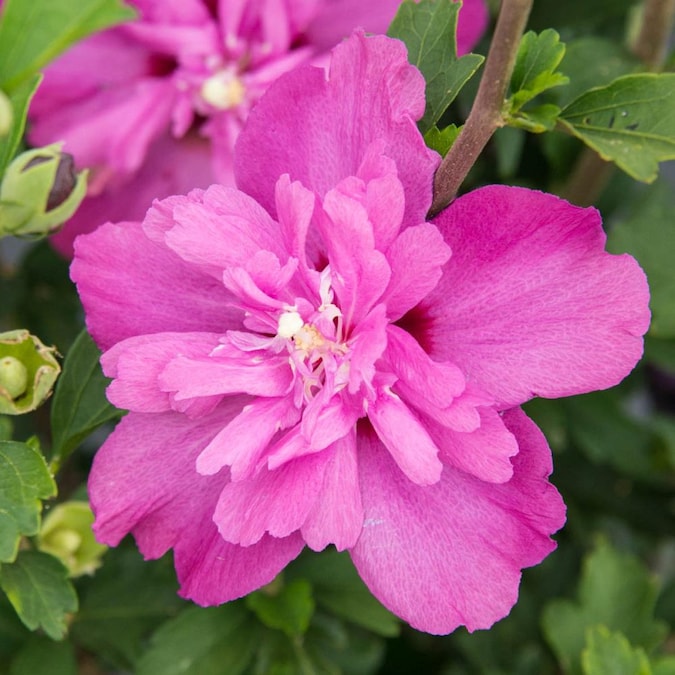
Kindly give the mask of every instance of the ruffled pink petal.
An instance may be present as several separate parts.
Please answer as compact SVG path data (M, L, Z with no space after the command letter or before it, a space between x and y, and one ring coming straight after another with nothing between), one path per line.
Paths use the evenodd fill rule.
M146 225L152 238L157 239L159 229L163 230L165 243L185 261L220 280L224 269L234 266L245 267L248 260L261 250L274 252L279 257L285 253L278 226L258 204L244 193L218 185L213 185L204 191L194 190L185 197L176 197L154 204Z
M210 14L206 3L202 0L131 0L131 3L139 9L144 20L160 24L168 24L197 25L210 19Z
M343 179L356 174L373 141L383 140L383 153L395 160L399 178L407 195L404 225L422 222L430 204L433 173L439 161L438 156L426 148L414 122L424 113L424 81L420 73L408 63L404 44L382 36L368 37L358 33L335 48L328 81L323 70L311 67L301 67L274 83L249 116L246 127L238 139L235 166L238 186L257 200L272 214L275 208L274 191L278 177L286 173L322 197Z
M385 294L389 318L393 321L399 318L425 298L437 284L442 275L442 266L451 257L451 252L437 228L429 222L405 229L394 241L387 252L387 258L392 270L391 278Z
M319 452L293 460L274 470L264 469L253 478L229 483L223 490L214 514L214 520L222 537L227 541L245 546L257 543L266 532L278 538L285 537L300 529L317 499L322 487L330 453Z
M470 474L483 481L497 483L504 483L511 479L513 472L512 458L519 452L517 438L506 428L501 416L497 411L487 408L478 408L481 423L478 428L467 433L458 432L427 419L425 425L439 449L443 463Z
M516 601L521 569L539 563L556 545L548 536L562 526L566 511L559 494L546 480L551 468L550 452L542 434L520 410L512 410L504 416L507 427L518 438L520 452L514 459L514 477L506 484L485 483L446 466L437 485L420 486L410 482L398 469L372 432L359 435L359 466L365 520L362 533L351 554L358 571L374 595L388 608L416 628L433 634L446 634L463 624L471 631L488 627L507 614Z
M374 239L372 226L365 210L360 204L342 195L336 190L332 190L326 196L323 207L329 217L318 220L332 272L331 276L333 288L337 297L347 327L355 326L367 315L387 287L390 276L389 264L384 254L374 248Z
M199 473L206 475L216 474L226 465L230 465L232 480L240 480L250 475L257 465L263 452L276 432L289 427L297 422L298 416L297 410L287 398L266 399L261 397L246 405L239 413L204 449L197 459L196 467Z
M117 222L128 220L141 221L155 198L161 200L175 194L183 194L194 188L205 188L214 182L210 161L209 143L193 134L177 140L165 135L151 145L142 167L136 173L124 180L108 186L102 194L86 197L75 214L60 231L50 237L51 242L62 255L72 259L74 239L79 235L91 232L106 220Z
M245 361L221 360L216 357L202 356L192 358L180 354L173 359L166 366L159 376L160 386L166 391L174 392L174 397L178 400L211 395L243 393L256 396L272 397L281 396L289 392L293 379L293 375L287 358L278 357L266 358L260 363L260 357L254 356Z
M552 195L515 187L489 186L462 196L434 220L454 252L445 267L442 279L406 325L435 360L449 359L458 364L468 378L503 407L525 401L534 396L561 397L613 386L629 373L642 355L642 336L649 325L648 288L644 274L630 255L615 256L604 252L605 237L597 210L578 208Z
M302 535L309 547L318 552L330 544L334 544L338 550L344 550L353 546L360 535L363 522L363 509L359 483L355 438L355 432L353 431L323 451L328 459L325 471L323 484L318 498L308 513L301 529Z
M404 475L415 484L428 485L438 482L442 471L442 464L438 457L438 448L419 420L395 394L386 391L379 394L376 400L368 406L368 417L380 439L389 452Z
M139 412L152 413L171 410L171 398L168 392L160 387L159 377L167 365L179 355L186 356L201 356L209 353L218 343L219 335L211 333L191 333L183 332L135 336L117 343L101 356L101 364L106 375L114 379L107 389L107 396L111 403L119 408Z
M75 257L71 267L71 277L76 284L87 315L87 324L93 337L104 350L129 337L153 333L190 331L223 333L227 330L241 328L241 313L227 306L232 296L217 281L188 265L172 252L150 241L144 234L140 223L105 224L91 234L78 238L75 245Z
M386 360L392 373L398 377L397 388L406 393L406 398L414 402L418 408L425 409L423 401L427 401L437 408L446 408L465 390L465 381L462 372L451 363L440 363L432 360L410 334L394 325L388 325L387 330L387 339Z

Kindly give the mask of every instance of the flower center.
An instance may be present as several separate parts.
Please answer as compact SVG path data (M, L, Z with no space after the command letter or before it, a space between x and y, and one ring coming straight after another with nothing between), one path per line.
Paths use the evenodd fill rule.
M220 110L226 110L238 106L243 102L245 93L245 88L240 79L230 70L220 70L203 81L200 93L203 100L210 105Z

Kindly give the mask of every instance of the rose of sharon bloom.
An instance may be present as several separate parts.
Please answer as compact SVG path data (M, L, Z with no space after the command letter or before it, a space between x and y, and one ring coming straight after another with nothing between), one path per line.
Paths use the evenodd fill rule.
M219 0L127 0L139 10L140 20L105 31L81 43L50 66L31 106L30 140L37 146L63 140L67 151L75 156L79 167L90 167L89 196L64 229L52 238L57 250L70 257L75 235L90 231L107 220L142 219L153 200L215 183L233 185L232 159L234 143L253 104L279 75L307 61L325 60L327 51L359 25L373 33L385 32L401 0ZM486 26L488 16L484 0L466 0L460 14L458 37L461 53L474 46Z
M564 523L564 504L548 479L552 457L542 434L517 406L535 395L557 397L612 386L621 380L639 360L649 317L645 276L631 257L606 254L599 214L543 193L496 185L463 195L433 221L425 223L438 156L426 148L415 124L424 112L424 82L399 41L356 34L334 50L329 74L307 65L279 79L253 111L237 145L235 168L241 191L217 185L155 202L144 221L106 225L77 240L72 272L86 309L88 326L103 350L103 370L114 379L107 392L112 403L129 411L96 455L89 486L99 540L113 546L132 531L144 556L154 559L172 548L182 595L204 605L227 602L270 582L304 547L347 549L361 577L382 603L417 629L443 635L459 625L483 629L507 614L516 600L521 569L538 563L556 546L549 536Z

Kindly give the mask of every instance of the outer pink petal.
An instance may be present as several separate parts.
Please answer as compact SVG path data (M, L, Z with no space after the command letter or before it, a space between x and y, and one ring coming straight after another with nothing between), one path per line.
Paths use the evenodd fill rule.
M140 414L132 412L125 416L97 453L91 470L88 489L95 516L94 530L99 541L115 546L128 532L133 532L144 555L150 558L159 557L176 544L188 528L208 530L219 493L227 482L227 478L207 478L198 474L194 467L196 457L201 450L236 413L242 400L224 402L214 413L196 421L177 413Z
M239 312L227 307L231 296L218 282L187 265L172 252L150 241L144 234L140 223L105 224L91 234L79 238L75 247L75 258L71 267L71 277L75 281L87 315L87 325L98 344L105 349L128 337L159 332L186 331L223 332L241 327Z
M226 543L220 536L212 519L218 497L226 478L200 476L193 470L196 453L235 412L235 401L221 407L211 415L194 422L179 414L141 415L131 413L124 418L96 455L89 482L89 490L96 519L94 529L100 541L116 545L127 532L132 531L145 558L157 558L170 548L174 548L174 561L181 586L180 594L202 605L218 604L240 597L271 581L302 549L303 541L298 535L279 540L265 536L257 546L245 548ZM133 480L129 480L129 466L134 468Z
M457 49L460 56L470 52L481 38L487 27L489 19L489 12L484 0L462 0L462 7L459 14L457 32Z
M175 194L183 194L194 188L205 188L214 181L210 161L210 152L208 142L196 136L189 135L179 140L164 135L150 147L144 163L137 173L123 181L108 186L103 194L87 197L74 215L61 230L51 237L52 244L63 255L70 258L73 254L73 241L78 235L91 232L105 221L142 220L154 199L163 199Z
M117 407L138 412L151 413L171 410L171 398L168 392L160 388L159 377L166 365L179 355L188 356L200 356L209 353L218 343L219 335L212 333L187 333L183 332L135 336L117 343L102 355L101 362L105 374L115 379L107 388L107 397Z
M545 480L551 469L550 452L541 431L517 409L505 415L506 423L519 440L520 450L514 461L514 476L510 482L500 485L484 482L446 467L438 484L422 487L411 483L398 469L372 433L364 433L359 439L359 464L365 515L363 531L351 554L358 571L375 596L386 606L417 629L436 634L447 634L462 624L471 630L488 627L508 613L517 598L521 568L537 564L556 546L548 537L563 524L565 509L558 492Z
M437 217L435 221L454 252L438 285L414 312L423 319L416 329L414 317L408 326L434 359L448 359L458 364L469 379L504 406L520 403L535 395L547 397L567 396L615 385L630 372L642 354L642 336L649 325L648 288L644 274L630 255L616 256L604 252L605 237L597 210L578 208L554 196L521 188L491 186L463 195Z
M238 140L235 161L235 170L238 186L262 204L270 213L274 213L274 190L277 178L285 173L322 197L344 178L356 175L372 142L382 139L385 154L395 160L406 195L405 225L422 222L430 204L433 173L438 163L438 156L426 148L415 124L424 111L424 81L418 70L408 64L405 48L401 42L381 36L368 37L356 33L334 50L328 82L323 70L307 66L298 68L273 84L248 117L247 125Z

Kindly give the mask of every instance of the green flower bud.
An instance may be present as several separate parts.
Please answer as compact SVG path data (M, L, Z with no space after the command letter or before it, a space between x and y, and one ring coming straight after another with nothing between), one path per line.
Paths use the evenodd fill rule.
M13 114L12 106L9 100L2 90L0 90L0 137L4 136L9 133L12 124Z
M33 336L25 329L0 333L0 414L19 414L32 411L48 398L61 368L54 355L56 349L47 347L37 338Z
M0 189L0 235L47 235L73 215L86 193L86 171L76 173L72 156L61 152L61 144L54 144L22 153L11 162L6 171Z
M6 356L0 360L0 390L2 390L3 394L13 400L18 398L26 392L28 381L28 376L26 367L17 359L11 356Z
M38 549L56 556L68 569L71 577L93 573L101 564L101 558L108 548L96 541L91 528L94 518L88 503L79 501L70 501L58 505L48 512L43 521L41 529L38 535Z

